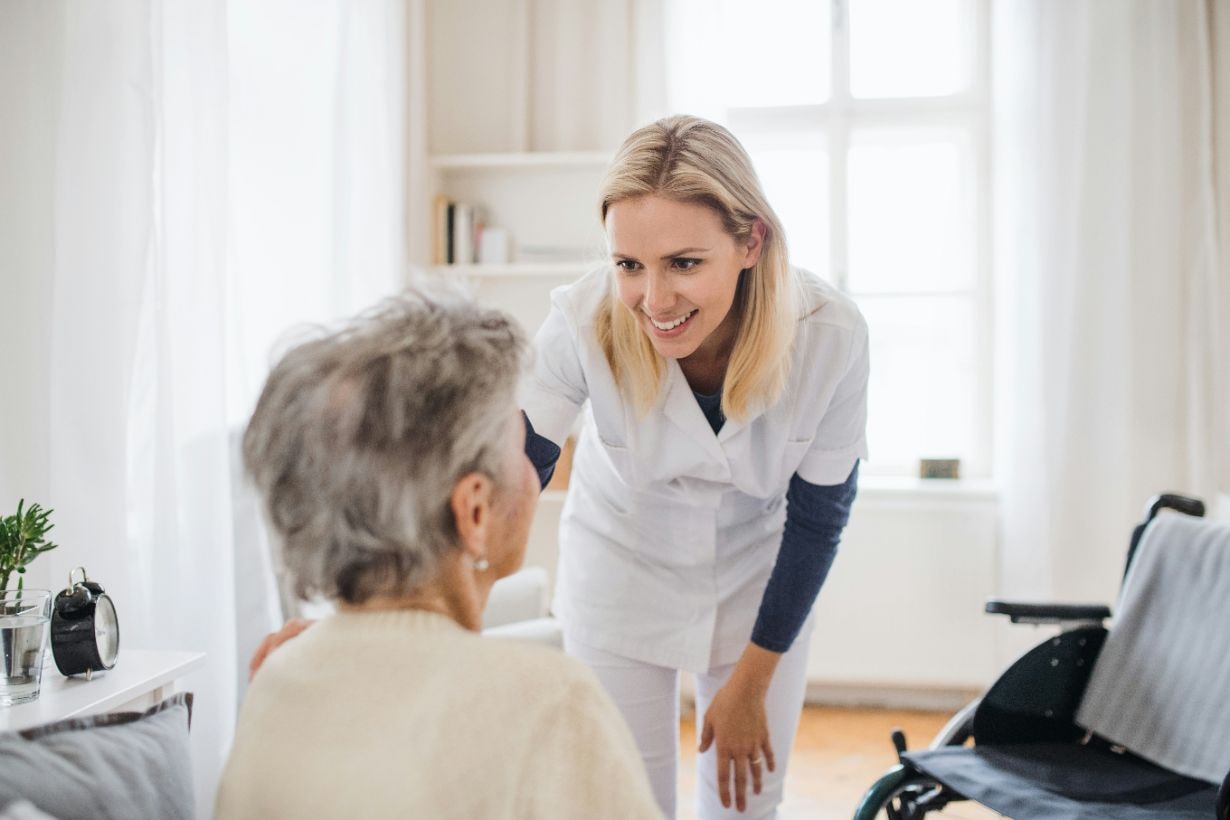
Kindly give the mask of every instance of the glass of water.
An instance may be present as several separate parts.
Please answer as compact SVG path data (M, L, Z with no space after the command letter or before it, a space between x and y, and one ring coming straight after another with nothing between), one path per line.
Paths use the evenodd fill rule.
M35 700L39 696L43 663L46 646L52 594L46 590L7 590L0 590L0 702L0 706L8 706Z

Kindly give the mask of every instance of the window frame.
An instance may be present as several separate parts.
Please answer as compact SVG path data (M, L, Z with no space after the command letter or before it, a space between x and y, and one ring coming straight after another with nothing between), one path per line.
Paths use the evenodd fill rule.
M972 392L972 450L962 462L962 478L989 478L992 474L993 359L994 355L991 230L992 188L990 166L990 25L988 0L967 0L972 38L972 75L969 87L955 94L938 97L886 98L856 98L850 92L850 43L847 0L831 0L830 96L826 102L809 105L760 107L732 107L725 109L727 124L738 134L790 134L809 131L825 133L829 167L829 268L833 283L856 300L901 298L931 294L905 291L855 292L849 291L847 166L851 136L856 129L873 128L879 131L941 129L965 133L972 153L974 234L973 279L968 289L943 291L948 295L962 294L972 301L974 366ZM911 474L918 466L892 462L876 465L874 454L867 475L899 476Z

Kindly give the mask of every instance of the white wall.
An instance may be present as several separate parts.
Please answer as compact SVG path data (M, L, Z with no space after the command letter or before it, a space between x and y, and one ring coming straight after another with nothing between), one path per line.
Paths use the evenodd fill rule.
M996 592L997 500L987 486L902 481L898 490L865 478L834 567L818 601L808 679L839 691L876 690L909 692L978 690L993 680L998 669L995 622L982 612L985 600Z

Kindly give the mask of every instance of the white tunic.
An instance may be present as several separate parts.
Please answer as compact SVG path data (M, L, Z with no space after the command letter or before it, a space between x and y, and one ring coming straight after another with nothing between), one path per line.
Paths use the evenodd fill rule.
M561 444L588 398L588 415L577 448L560 528L560 559L554 608L568 635L576 641L643 662L696 671L736 661L747 643L780 544L785 515L784 495L794 472L815 485L843 483L859 458L867 458L865 436L868 355L866 323L852 301L816 276L804 272L805 298L793 351L793 366L784 393L773 406L741 423L729 418L715 437L676 360L668 360L664 385L655 408L642 419L621 395L594 332L594 317L609 289L609 269L603 267L552 293L552 310L535 339L536 361L521 390L522 406L538 434Z

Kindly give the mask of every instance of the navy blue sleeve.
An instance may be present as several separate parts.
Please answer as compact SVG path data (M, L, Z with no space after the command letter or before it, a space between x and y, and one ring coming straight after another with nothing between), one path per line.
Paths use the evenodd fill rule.
M785 653L798 635L830 570L857 491L858 461L843 484L831 486L813 485L794 474L788 488L786 521L778 555L762 600L751 638L756 645L774 652Z
M526 430L525 452L537 471L540 479L541 487L545 488L550 481L561 453L561 448L546 438L536 433L528 417L523 411Z

